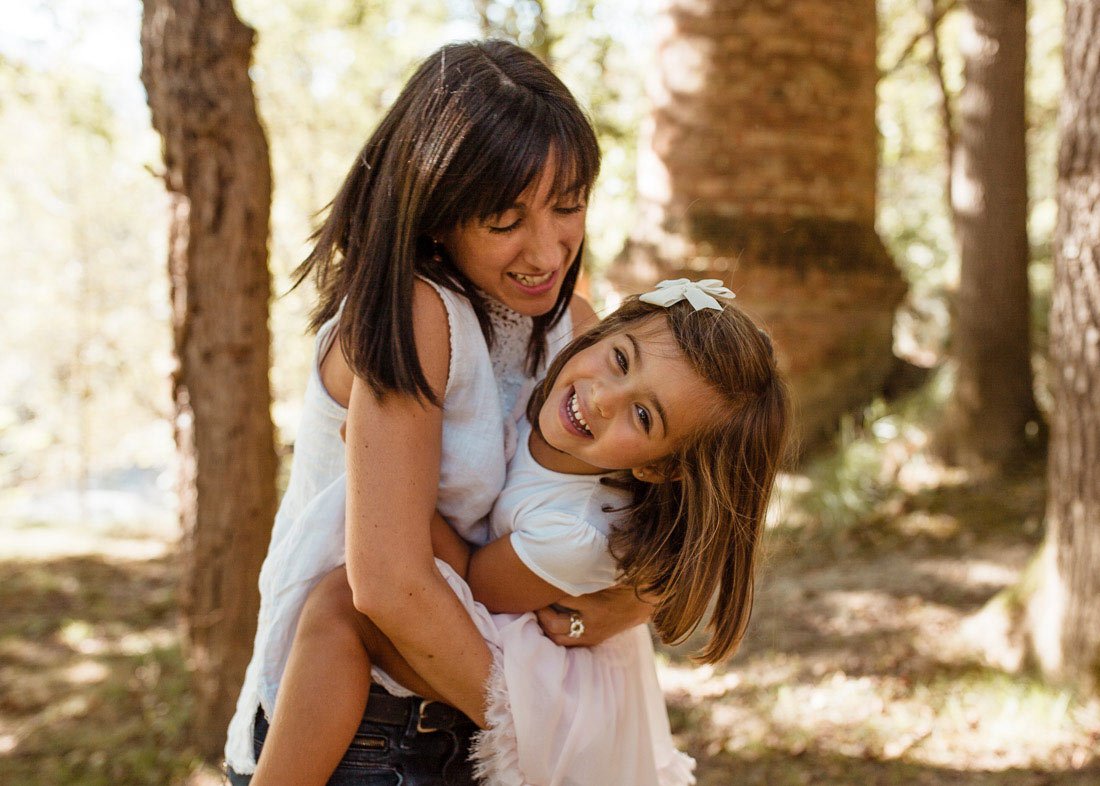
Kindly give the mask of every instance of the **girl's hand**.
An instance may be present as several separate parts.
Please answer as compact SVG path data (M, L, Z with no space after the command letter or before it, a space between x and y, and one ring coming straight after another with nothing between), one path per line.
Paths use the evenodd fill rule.
M632 586L615 586L600 592L578 597L565 598L561 603L539 609L536 614L540 626L545 634L556 644L563 646L593 646L634 626L648 622L653 611L653 606L641 598ZM583 623L584 632L578 637L569 636L572 623L571 618L572 613L577 614Z

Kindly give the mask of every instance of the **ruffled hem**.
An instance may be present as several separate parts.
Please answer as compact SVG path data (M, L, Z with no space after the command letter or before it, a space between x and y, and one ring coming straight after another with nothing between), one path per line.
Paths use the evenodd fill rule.
M679 751L674 751L671 759L658 770L658 781L661 786L691 786L697 782L694 773L696 763L693 758Z
M471 745L470 759L473 763L475 778L491 786L529 786L520 773L516 732L502 663L498 657L494 657L489 679L486 685L486 720L488 727L475 735Z
M489 786L530 786L520 772L516 732L503 667L499 657L495 653L491 671L486 687L486 719L488 727L475 735L471 745L470 761L474 763L474 777Z

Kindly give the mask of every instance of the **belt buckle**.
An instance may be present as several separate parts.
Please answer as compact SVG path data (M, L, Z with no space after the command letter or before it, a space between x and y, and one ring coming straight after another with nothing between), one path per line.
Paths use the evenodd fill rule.
M438 703L432 700L422 699L419 706L416 728L417 733L428 733L442 730L438 727L425 725L425 717L427 708L431 705Z

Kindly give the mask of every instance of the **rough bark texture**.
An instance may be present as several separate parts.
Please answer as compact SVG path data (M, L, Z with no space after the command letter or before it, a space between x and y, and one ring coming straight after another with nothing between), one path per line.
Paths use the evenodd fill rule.
M1093 0L1068 0L1066 4L1064 55L1066 82L1060 117L1062 139L1059 153L1058 218L1054 241L1055 269L1050 326L1053 407L1049 453L1047 532L1038 591L1032 597L1029 616L1035 653L1045 674L1100 687L1100 5Z
M657 68L649 87L653 108L639 151L639 219L611 277L621 289L638 292L664 276L721 277L738 293L738 302L770 328L794 388L802 436L811 440L828 431L840 415L866 401L892 367L892 314L905 290L900 275L874 230L877 147L875 119L876 25L875 0L665 0L658 15Z
M960 281L954 304L951 354L956 368L956 382L938 437L938 448L949 459L974 469L996 472L1022 459L1027 449L1027 424L1039 420L1032 389L1027 221L1027 180L1025 142L1025 63L1027 10L1025 0L967 0L966 25L961 40L965 62L965 82L956 110L957 131L952 159L951 202L961 262Z
M174 376L175 428L181 468L180 489L183 564L181 597L187 659L193 675L195 741L206 755L217 757L249 657L258 611L257 575L267 546L276 503L276 458L270 413L267 244L271 182L267 143L257 115L248 71L254 35L235 15L231 0L145 0L142 26L143 76L154 127L162 137L166 182L171 198L169 258L174 336L178 367Z

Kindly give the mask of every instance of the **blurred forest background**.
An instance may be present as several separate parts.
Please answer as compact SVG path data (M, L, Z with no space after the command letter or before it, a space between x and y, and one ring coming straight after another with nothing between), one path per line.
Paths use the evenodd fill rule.
M721 668L692 669L686 647L661 649L661 673L678 739L699 760L700 783L1083 784L1099 780L1100 702L1095 691L1043 678L1011 623L1046 531L1045 420L1053 405L1047 332L1053 279L1059 105L1063 97L1062 0L1030 0L1027 13L1027 248L1034 411L1024 426L1023 451L990 469L942 447L956 377L951 319L961 279L957 225L947 195L949 151L965 140L964 62L972 2L877 0L871 102L876 129L864 141L872 196L852 209L874 227L896 269L897 285L861 291L887 314L886 354L873 383L852 375L853 401L804 434L807 454L782 477L752 628L741 652ZM23 0L7 11L0 40L0 412L0 780L12 784L148 784L217 782L208 740L194 733L195 708L178 599L181 561L171 372L175 369L167 266L169 205L164 164L141 82L141 5L131 0ZM691 62L658 62L669 8L656 0L235 0L236 13L257 32L250 76L271 152L271 378L277 454L289 456L310 354L308 286L290 292L290 273L306 254L308 236L363 141L419 60L446 41L492 34L511 38L545 56L589 112L600 134L604 165L589 214L588 288L599 308L641 275L636 248L666 242L646 237L647 146L654 136L653 77L665 67L691 74ZM873 350L854 344L852 358L869 357ZM729 1L729 7L783 5Z

